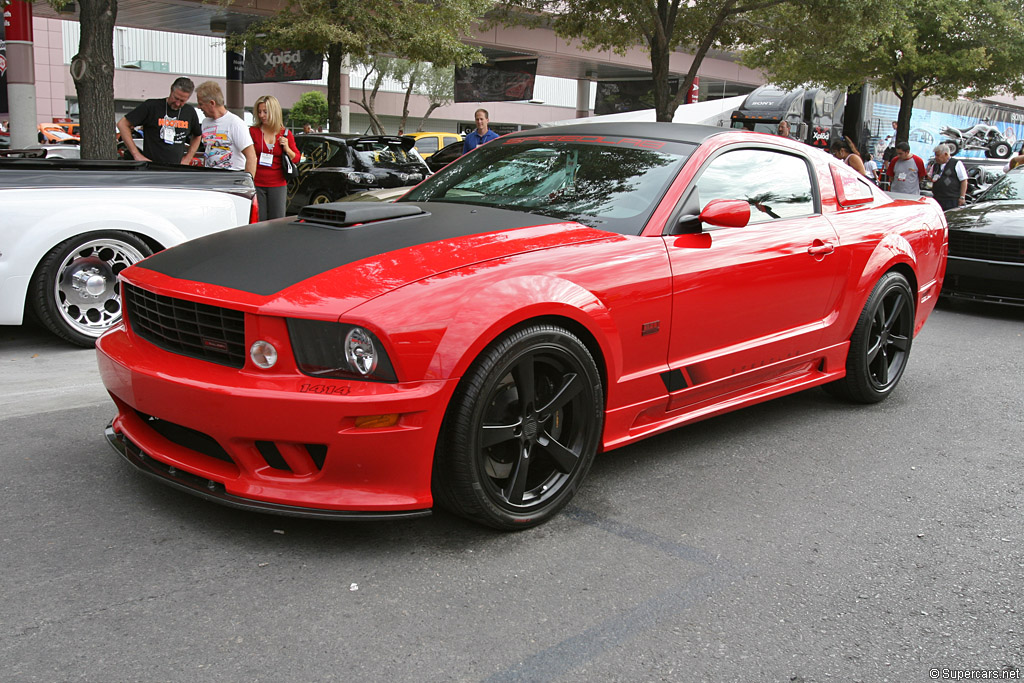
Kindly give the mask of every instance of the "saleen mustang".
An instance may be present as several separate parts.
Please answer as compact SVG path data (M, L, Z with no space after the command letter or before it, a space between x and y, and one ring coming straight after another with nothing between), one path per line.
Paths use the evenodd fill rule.
M376 519L427 514L435 503L494 528L519 530L555 516L579 488L596 454L685 424L818 385L858 403L882 401L895 389L907 365L913 339L934 307L944 274L948 235L943 214L932 199L893 199L833 158L800 143L761 134L673 124L589 124L506 135L464 156L393 204L330 204L305 207L299 216L240 227L162 252L120 273L125 320L98 340L101 375L119 411L106 431L113 448L142 471L189 492L232 506L300 516Z

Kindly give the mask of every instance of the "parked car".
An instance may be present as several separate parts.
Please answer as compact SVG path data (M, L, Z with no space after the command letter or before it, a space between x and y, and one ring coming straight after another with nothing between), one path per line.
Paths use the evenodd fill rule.
M293 214L306 205L332 202L348 195L368 189L400 187L418 183L431 172L423 160L413 151L413 140L397 136L367 136L332 134L300 134L295 136L297 145L302 154L302 159L298 166L298 177L288 185L288 211Z
M414 186L401 186L403 187L368 190L349 195L339 200L341 202L394 202L408 192Z
M419 132L406 135L415 141L415 147L424 159L428 159L436 152L448 145L463 141L463 135L456 133L432 132Z
M76 159L0 158L0 252L0 325L20 325L28 311L57 336L80 346L92 346L98 336L121 321L122 301L115 277L121 270L158 250L195 238L256 220L255 189L248 173L176 167L150 168L148 162L94 161ZM52 150L27 150L40 156Z
M37 125L38 133L38 142L43 143L68 144L80 144L80 138L76 135L72 135L65 131L63 127L59 124L47 124L43 123Z
M424 515L436 504L498 529L517 530L547 521L574 496L597 453L750 404L820 385L855 402L878 403L893 393L909 363L912 341L935 306L945 266L946 224L939 206L929 198L894 200L840 161L795 140L719 128L656 123L575 125L515 133L483 146L421 183L396 203L337 203L304 207L299 216L232 230L162 252L121 272L127 321L98 340L99 371L118 411L106 434L113 448L142 472L206 499L251 510L323 518L376 519Z
M446 146L442 149L432 155L426 162L431 172L436 172L462 156L463 141L457 141Z
M970 206L948 211L947 216L949 227L949 250L946 279L942 291L942 296L954 299L976 300L1024 307L1024 166L1003 175Z

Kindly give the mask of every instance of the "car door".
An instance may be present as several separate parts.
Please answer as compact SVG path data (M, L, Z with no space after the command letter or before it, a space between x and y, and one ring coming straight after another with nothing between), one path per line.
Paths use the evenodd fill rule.
M683 206L691 210L698 203L700 211L713 199L741 199L750 203L750 221L745 227L720 227L704 224L700 231L666 238L673 276L673 307L669 390L676 391L669 409L720 397L803 371L813 371L826 313L839 281L839 259L831 257L839 241L830 223L821 215L820 200L812 163L802 155L763 147L729 148L707 160L684 196Z

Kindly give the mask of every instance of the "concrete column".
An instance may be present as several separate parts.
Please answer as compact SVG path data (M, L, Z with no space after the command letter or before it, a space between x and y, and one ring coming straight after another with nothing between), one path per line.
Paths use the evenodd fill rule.
M23 0L14 0L3 9L6 41L7 73L11 148L25 148L37 143L38 138L31 3Z
M350 133L350 125L351 105L349 104L350 98L350 61L347 54L343 61L340 71L340 103L341 125L341 132L345 134Z
M590 99L590 90L591 80L589 78L577 80L577 93L576 118L586 118L590 116L590 111L589 107Z
M244 94L244 55L227 49L226 54L226 76L225 105L227 109L244 119L244 111L245 107Z

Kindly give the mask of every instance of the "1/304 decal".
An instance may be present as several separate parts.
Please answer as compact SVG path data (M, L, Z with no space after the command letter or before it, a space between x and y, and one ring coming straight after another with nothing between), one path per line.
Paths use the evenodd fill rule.
M349 395L351 390L350 386L338 385L312 384L306 383L299 386L299 393L310 393L328 395Z

